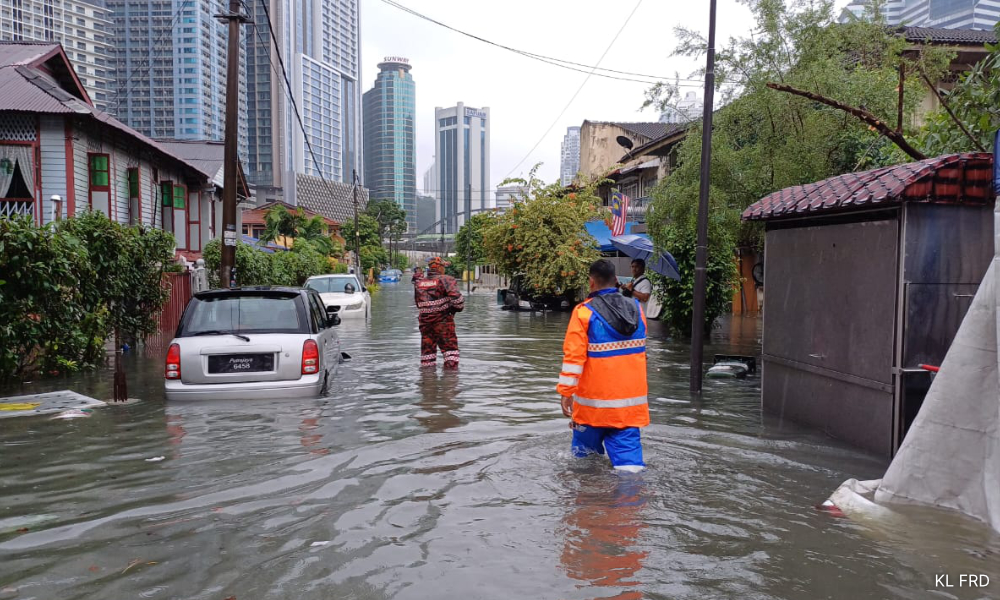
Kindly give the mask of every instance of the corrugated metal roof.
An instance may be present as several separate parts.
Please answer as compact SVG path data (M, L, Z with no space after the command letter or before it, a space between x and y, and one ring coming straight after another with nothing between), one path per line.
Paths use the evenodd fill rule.
M160 145L173 154L198 167L201 171L210 175L214 184L223 188L224 180L224 158L225 148L223 142L198 141L156 140Z
M932 28L926 27L902 27L897 30L908 42L920 43L924 42L946 44L967 44L974 45L997 44L997 35L991 30L959 29Z
M19 42L0 42L0 66L25 65L30 64L51 53L59 48L59 44L55 44L50 42Z
M792 187L770 194L749 207L741 214L744 220L766 220L855 211L875 207L899 205L904 202L959 203L982 204L993 200L992 179L993 155L988 153L966 153L949 155L857 173L849 173L806 185Z
M20 63L0 67L0 111L11 111L50 114L76 114L90 117L138 140L168 157L172 158L210 179L215 175L205 172L198 166L174 154L153 140L136 131L120 121L81 100L62 87L52 76L35 68ZM19 62L31 62L59 47L51 44L24 44L28 49L45 50L44 52L37 51L33 54L21 48L22 44L3 44L0 49L13 51L12 55L20 57ZM4 56L6 62L16 62Z

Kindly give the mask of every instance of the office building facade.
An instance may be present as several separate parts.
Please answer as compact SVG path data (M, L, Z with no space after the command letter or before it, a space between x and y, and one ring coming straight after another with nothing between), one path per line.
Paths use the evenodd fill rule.
M469 215L491 207L490 180L490 108L477 109L458 103L455 107L435 109L435 159L438 206L437 219L444 219L444 233L456 233Z
M496 192L496 201L495 208L500 211L505 211L510 209L517 202L526 200L529 192L529 187L521 185L510 185L499 187Z
M222 141L225 133L228 26L215 17L228 11L225 0L150 0L143 2L132 0L105 0L113 21L112 43L115 51L117 83L111 111L133 128L150 137L164 139ZM239 139L240 156L246 159L248 142L247 119L246 61L244 57L241 61L239 95L240 116Z
M561 147L561 185L566 186L571 185L579 171L580 163L580 132L581 128L579 126L567 127L567 132L563 139Z
M378 65L379 70L374 87L363 95L364 153L365 185L374 199L391 199L406 211L407 227L412 233L417 227L415 141L415 82L410 72L411 66L406 58L388 57Z
M1000 3L996 0L888 0L882 4L882 12L887 24L920 27L959 29L991 29L1000 19ZM871 0L854 0L841 13L840 21L844 22L856 18L864 18L871 9Z
M74 0L13 0L0 2L0 41L28 41L61 43L67 55L71 60L78 77L97 109L106 112L113 112L114 106L109 104L115 89L115 64L110 37L112 28L111 11L97 3Z
M363 178L360 72L360 13L358 0L250 0L251 15L261 32L248 38L248 86L250 94L248 179L259 189L258 198L295 203L296 173L352 184L354 173ZM282 74L274 73L279 51L291 84L290 92ZM268 15L279 43L274 44L267 29ZM261 2L267 2L267 15Z

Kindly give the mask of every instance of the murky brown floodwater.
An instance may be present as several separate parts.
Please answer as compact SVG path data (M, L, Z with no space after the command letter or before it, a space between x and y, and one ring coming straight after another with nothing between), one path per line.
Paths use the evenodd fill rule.
M554 393L566 316L501 313L490 296L475 296L458 322L464 362L460 373L421 374L417 369L418 341L409 285L382 290L370 324L344 322L341 335L354 360L343 368L340 388L328 398L309 401L165 403L162 398L162 360L131 359L131 392L141 403L98 410L90 420L0 419L0 599L257 599L496 598L1000 598L1000 536L946 513L909 511L894 524L833 519L812 509L845 479L880 477L885 464L806 431L761 419L758 405L759 381L709 381L701 401L687 395L687 347L660 338L650 343L650 373L653 425L644 431L648 470L639 477L617 477L600 460L573 460L568 453L569 432ZM759 333L755 321L739 321L717 332L706 352L756 353ZM70 388L101 398L110 396L109 377L91 377L69 382L45 382L12 392ZM960 573L989 573L989 589L935 589L935 576L946 572L956 586Z

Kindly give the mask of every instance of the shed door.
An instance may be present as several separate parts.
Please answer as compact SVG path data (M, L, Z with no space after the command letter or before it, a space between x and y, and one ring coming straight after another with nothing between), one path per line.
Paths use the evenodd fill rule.
M888 385L892 385L892 375L897 283L898 226L895 219L768 231L766 241L764 354Z

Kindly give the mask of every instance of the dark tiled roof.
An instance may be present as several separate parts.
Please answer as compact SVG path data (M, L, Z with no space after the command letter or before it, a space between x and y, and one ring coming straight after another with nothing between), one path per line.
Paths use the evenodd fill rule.
M664 139L673 136L690 128L692 123L686 123L684 124L666 124L664 132L660 136L634 148L630 153L626 153L619 162L626 163L633 157L642 156L646 150L654 146L659 143Z
M943 44L963 44L974 45L997 44L997 38L993 30L953 29L918 27L902 27L896 30L908 41L915 43L925 42Z
M620 127L628 132L651 140L660 138L664 135L667 129L667 125L659 122L617 122L612 124Z
M982 204L992 201L992 153L968 153L948 155L859 173L849 173L806 185L791 187L768 195L745 210L742 215L743 220L766 220L819 214L840 213L876 207L897 205L906 202L958 203Z
M246 210L242 213L241 217L243 225L257 225L266 224L266 215L274 206L283 206L288 210L295 211L296 207L286 203L278 201L272 201L257 206L251 210ZM303 206L302 211L306 218L311 218L317 215L317 213ZM327 225L336 225L338 222L322 215L318 215L323 217Z
M320 177L297 173L295 194L298 205L340 223L348 219L353 219L354 212L353 197L353 185L328 179L324 182ZM359 188L358 196L359 204L359 210L363 210L367 205L368 199L368 191L364 188Z

